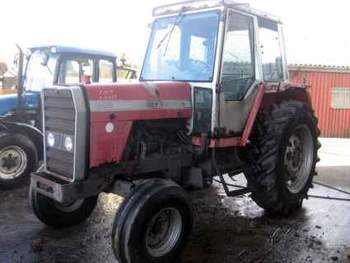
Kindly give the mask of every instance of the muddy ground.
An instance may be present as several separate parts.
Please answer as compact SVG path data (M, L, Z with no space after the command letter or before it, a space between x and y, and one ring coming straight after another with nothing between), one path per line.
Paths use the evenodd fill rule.
M312 198L304 202L304 207L300 213L287 219L269 217L247 196L232 198L226 198L221 187L216 185L209 190L190 193L195 217L193 232L179 263L198 263L271 262L350 262L350 202L318 199ZM98 204L92 216L84 223L78 226L63 230L50 229L38 221L31 211L27 200L28 186L14 191L0 191L0 262L85 262L116 262L111 249L111 226L116 211L122 200L117 196L104 194L100 196ZM350 141L323 140L324 147L321 154L322 160L318 168L320 176L316 180L329 183L350 191L350 155L346 149L350 149ZM310 193L316 195L349 198L350 197L317 185ZM342 157L343 161L339 162Z

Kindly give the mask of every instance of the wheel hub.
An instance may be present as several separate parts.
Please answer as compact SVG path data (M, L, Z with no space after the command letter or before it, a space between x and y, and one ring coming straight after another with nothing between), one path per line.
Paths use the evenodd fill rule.
M305 185L309 177L312 168L313 152L313 141L311 133L309 129L306 125L301 125L296 127L293 133L289 138L285 153L284 159L284 163L287 174L288 175L286 179L287 188L293 193L298 193Z
M10 146L3 148L0 152L0 179L7 180L14 179L20 176L24 171L27 165L27 158L26 154L23 149L17 146Z
M300 168L303 162L303 151L301 143L301 141L296 135L292 135L290 138L287 148L286 153L285 163L290 171L297 172Z
M11 153L10 152L7 156L3 157L3 163L2 167L7 169L8 170L12 169L12 168L16 167L16 166L18 163L18 156L15 156Z
M154 257L160 257L166 254L173 249L177 242L180 237L182 230L182 218L178 210L171 208L163 209L153 217L148 225L146 233L146 246L149 253Z

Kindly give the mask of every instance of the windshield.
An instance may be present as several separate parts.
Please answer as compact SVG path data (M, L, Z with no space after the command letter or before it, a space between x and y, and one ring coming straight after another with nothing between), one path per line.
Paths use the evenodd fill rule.
M155 20L148 48L140 78L142 80L158 80L162 81L171 80L199 82L211 82L213 78L215 55L218 35L219 19L220 12L216 11L211 12L183 15L172 17L162 18Z
M47 53L37 50L30 56L25 76L25 80L24 85L26 90L31 91L41 91L45 87L51 86L53 83L53 76L55 68L55 60L51 55L48 59L47 63L43 63L47 58Z

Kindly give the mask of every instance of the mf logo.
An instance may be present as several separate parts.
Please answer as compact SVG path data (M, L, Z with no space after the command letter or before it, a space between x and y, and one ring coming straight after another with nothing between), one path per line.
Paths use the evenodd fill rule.
M98 91L98 95L99 99L108 100L114 100L118 99L118 97L116 91L111 89L99 89Z

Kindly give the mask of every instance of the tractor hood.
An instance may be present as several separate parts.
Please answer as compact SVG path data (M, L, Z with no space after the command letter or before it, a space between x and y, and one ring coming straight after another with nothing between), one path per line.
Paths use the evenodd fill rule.
M90 110L90 123L91 127L90 134L90 167L96 167L107 162L120 162L134 121L165 120L183 120L191 118L192 114L191 95L191 87L188 83L180 82L134 82L132 83L117 83L106 85L102 85L94 84L85 86Z
M8 95L4 95L0 96L0 116L10 112L16 109L18 100L18 95L16 94L10 94ZM35 92L26 92L21 96L23 96L23 100L24 108L27 109L35 109L37 108L39 104L40 94Z

